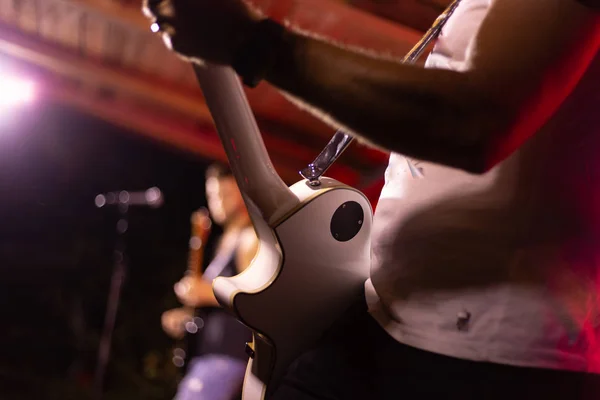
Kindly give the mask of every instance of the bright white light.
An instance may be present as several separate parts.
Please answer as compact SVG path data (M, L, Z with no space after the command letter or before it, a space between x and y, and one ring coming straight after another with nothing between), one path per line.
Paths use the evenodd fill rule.
M16 106L32 102L35 96L35 88L33 82L11 76L0 76L0 108Z

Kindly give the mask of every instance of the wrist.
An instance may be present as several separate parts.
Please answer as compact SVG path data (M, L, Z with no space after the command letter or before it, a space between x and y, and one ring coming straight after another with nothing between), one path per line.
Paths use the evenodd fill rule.
M299 86L305 85L305 73L306 69L304 63L307 42L306 37L291 30L287 30L284 35L280 44L276 51L274 62L266 72L264 78L266 81L284 91L290 91L295 94Z

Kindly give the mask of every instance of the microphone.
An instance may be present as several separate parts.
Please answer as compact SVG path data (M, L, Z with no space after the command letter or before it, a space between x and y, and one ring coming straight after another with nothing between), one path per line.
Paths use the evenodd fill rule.
M149 207L156 208L161 207L164 201L162 193L159 188L153 187L143 191L125 191L127 190L111 192L102 194L98 194L95 199L95 205L99 208L109 205L147 206Z

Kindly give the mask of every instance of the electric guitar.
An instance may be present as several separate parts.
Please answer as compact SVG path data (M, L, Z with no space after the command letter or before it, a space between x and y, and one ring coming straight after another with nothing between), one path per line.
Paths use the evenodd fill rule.
M226 67L206 66L197 69L199 79L238 184L243 195L260 243L254 262L243 273L231 278L216 278L213 283L214 292L221 305L228 310L253 331L253 342L247 345L250 358L244 382L243 400L264 399L275 385L289 364L320 337L336 318L361 291L370 269L370 236L372 212L368 199L360 192L332 179L322 178L317 185L304 180L288 188L276 173L271 163L240 83L233 71Z
M202 270L205 246L211 231L212 223L207 209L203 207L193 213L191 217L191 235L189 243L188 264L187 274L201 279L203 274ZM178 343L173 351L173 362L177 367L181 367L184 372L187 368L188 362L196 353L197 341L197 333L202 327L202 323L199 314L199 310L193 310L193 319L185 322L185 336L183 340Z
M269 397L291 362L317 341L343 311L356 299L369 275L370 263L370 237L372 222L372 208L366 196L359 191L322 175L352 141L352 136L339 131L314 162L301 172L305 179L289 187L280 179L271 162L239 79L231 68L205 64L194 69L238 185L241 191L260 242L258 253L252 263L242 274L229 278L216 278L213 283L214 292L221 305L231 312L253 332L253 342L247 345L249 360L243 387L243 400L261 400ZM441 30L443 25L455 9L459 0L455 0L405 58L405 62L414 62Z

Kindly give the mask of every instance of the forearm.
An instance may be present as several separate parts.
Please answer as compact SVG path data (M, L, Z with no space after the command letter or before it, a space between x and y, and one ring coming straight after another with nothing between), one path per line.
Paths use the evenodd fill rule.
M407 155L480 173L507 157L541 128L575 87L600 48L600 17L572 0L492 0L479 25L467 26L456 24L444 33L448 36L469 34L469 48L456 47L454 51L462 57L463 71L426 69L343 48L327 42L289 31L277 53L277 62L266 79L295 98L296 102L337 127L342 127L381 147ZM460 32L463 28L472 32Z
M468 74L438 69L425 69L339 47L333 44L290 32L279 50L277 62L266 77L268 81L291 96L294 101L338 128L342 127L374 145L407 155L469 170L480 170L483 156L491 132L481 135L483 129L492 129L490 112L498 113L499 107L494 106L470 85Z

